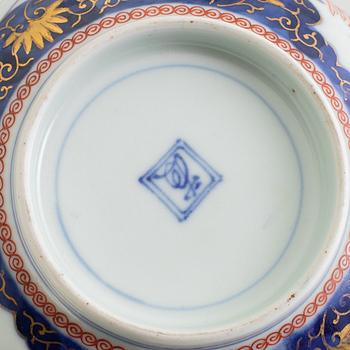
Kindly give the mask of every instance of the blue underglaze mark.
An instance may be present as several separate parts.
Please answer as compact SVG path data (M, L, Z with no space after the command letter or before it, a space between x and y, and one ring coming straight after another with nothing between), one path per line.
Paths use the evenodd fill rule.
M184 159L177 151L170 161L165 164L162 170L161 174L156 173L149 177L150 182L152 180L165 179L168 184L174 189L186 190L186 193L184 197L184 201L188 201L192 198L196 198L197 194L197 190L202 186L201 178L197 175L193 175L191 180L190 178L188 166ZM142 182L142 179L139 180Z
M181 222L187 219L204 199L218 183L222 181L222 176L218 173L186 143L180 138L171 149L144 175L138 181L147 188L159 198ZM182 195L180 199L175 194L182 191Z

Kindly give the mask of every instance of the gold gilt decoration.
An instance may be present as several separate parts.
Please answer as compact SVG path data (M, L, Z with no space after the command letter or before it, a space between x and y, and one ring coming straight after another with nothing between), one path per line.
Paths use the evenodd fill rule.
M308 33L302 33L302 25L300 17L301 15L301 6L315 14L315 10L309 7L305 4L305 0L293 0L297 7L295 10L292 9L281 0L257 0L257 3L261 3L261 6L254 5L248 0L241 0L223 3L222 0L210 0L209 4L215 4L219 7L229 7L240 6L247 7L246 12L252 14L258 11L264 11L265 9L264 5L267 3L281 8L286 12L286 16L274 17L268 17L266 18L272 22L278 22L283 29L293 34L292 41L301 43L302 44L317 51L322 61L323 59L323 54L318 46L317 35L315 31ZM309 25L315 25L318 23L306 23Z
M5 99L7 96L9 92L13 87L12 85L4 85L4 83L7 83L13 80L18 73L19 69L28 65L32 60L33 59L28 59L26 62L22 63L19 60L17 53L13 55L13 59L12 62L5 62L0 60L0 101Z
M337 332L333 334L334 339L335 338L339 338L340 340L338 346L334 347L329 347L329 350L349 350L350 348L350 324L349 324L345 326L341 332Z
M211 5L215 4L219 7L223 7L221 8L227 7L242 6L247 8L247 13L253 14L254 13L257 11L262 11L264 10L264 6L258 7L254 5L245 0L234 1L231 3L224 3L226 4L221 3L217 0L210 0L209 4Z
M26 54L29 54L32 48L33 43L40 49L44 49L44 41L53 42L52 33L61 34L64 32L59 25L68 22L68 19L62 16L63 13L67 12L67 8L61 7L60 6L63 0L57 0L47 7L40 7L35 10L33 14L38 14L42 12L42 15L38 18L31 18L28 14L27 10L29 3L27 5L24 12L24 16L28 23L28 27L23 31L14 30L5 42L4 49L12 44L12 53L15 55L23 45Z
M100 12L100 14L104 13L104 11L108 8L112 8L116 7L122 3L123 2L128 0L105 0L104 4L101 9Z
M324 56L320 48L318 47L317 32L313 31L305 33L302 32L302 23L300 17L301 13L301 9L299 6L297 9L293 10L283 5L281 6L286 13L286 16L274 17L268 17L266 18L272 22L278 22L281 27L292 34L291 40L296 43L298 43L315 50L318 53L319 57L323 62ZM297 5L301 6L314 13L316 11L306 6L304 0L293 0ZM306 23L309 25L315 25L318 23Z
M23 316L29 320L30 322L30 336L28 337L29 341L34 345L39 344L44 345L46 350L55 349L59 348L63 350L72 350L74 349L69 348L64 344L60 342L56 341L52 341L46 340L44 338L45 336L50 335L56 334L56 332L51 330L46 327L43 323L35 321L35 320L27 311L23 311ZM40 338L37 336L40 335Z
M256 6L252 4L248 1L246 0L242 0L234 1L227 3L221 3L220 0L210 0L209 4L211 5L215 4L220 8L231 7L238 6L242 6L247 8L246 12L252 14L256 12L257 11L264 11L265 9L264 4L268 3L272 4L276 6L283 7L283 3L281 1L277 0L258 0L258 2L262 5L260 6Z
M9 295L6 289L6 284L5 275L4 271L1 271L0 274L0 292L5 298L16 306L18 305L16 301L13 297Z
M20 333L23 337L28 339L33 345L38 344L42 345L47 350L55 349L70 350L74 350L71 348L69 348L64 344L58 341L48 340L44 338L48 336L57 334L56 332L46 327L43 323L35 321L34 317L29 313L29 311L17 309L19 305L15 299L15 298L10 295L7 290L6 278L5 272L1 270L0 275L0 292L9 302L15 306L16 310L12 312L15 319L22 316L29 320L29 331L24 334Z
M271 21L277 21L284 30L290 32L295 36L290 39L294 42L298 42L308 47L313 49L318 52L319 56L322 61L324 60L324 56L322 52L318 46L317 35L316 31L309 33L301 33L300 8L296 10L292 10L284 8L291 16L282 16L277 18L269 17L267 18Z
M72 28L80 24L84 16L98 9L98 14L102 14L109 8L113 8L128 0L106 0L102 1L94 0L77 0L69 8L63 7L63 0L56 0L46 7L40 5L44 0L37 0L36 2L28 1L24 11L24 16L26 23L20 24L16 26L10 25L14 17L8 20L4 28L0 28L0 39L4 40L3 48L12 47L15 63L0 62L0 97L0 101L5 99L12 87L12 85L1 84L11 80L16 76L19 68L24 67L31 61L20 63L16 53L23 47L27 55L29 55L34 45L40 49L44 49L45 41L50 42L54 41L53 34L63 34L62 24L66 23L70 20L64 15L68 14L76 17L71 24ZM281 28L291 33L291 40L296 43L300 44L313 49L317 52L322 61L324 57L317 39L317 31L312 31L302 32L301 12L303 8L311 13L315 13L315 9L308 5L306 0L293 0L294 7L282 0L257 0L253 2L250 0L208 0L210 5L215 5L220 8L238 7L245 8L247 13L252 14L265 11L265 5L270 4L284 10L285 14L277 17L266 17L272 22L278 22ZM332 68L339 79L345 97L348 98L350 86L350 82L344 79L338 67ZM37 7L33 12L34 18L28 15L28 9L29 5L34 3ZM3 29L10 30L10 34L5 36ZM307 25L315 25L318 23L307 23Z
M81 21L83 17L84 16L90 13L96 9L98 0L76 0L76 5L74 5L70 8L69 8L67 12L77 17L77 19L72 23L72 27L76 27ZM128 1L126 0L105 0L101 8L101 10L99 10L99 14L103 14L108 8L113 8L118 6L123 2Z
M337 332L335 332L332 336L332 340L335 341L339 338L339 342L338 346L334 347L329 347L329 350L349 350L350 348L350 324L347 324L341 331ZM345 311L340 311L333 307L332 310L336 317L332 322L334 326L336 326L340 323L341 319L350 315L350 309ZM342 295L340 302L341 305L347 303L345 302L350 300L350 293L345 293L347 294ZM323 328L323 333L325 328L324 324L320 326ZM323 323L325 321L325 315L324 317Z
M5 99L7 96L9 92L13 87L14 86L1 86L0 89L0 101Z
M336 75L340 83L340 86L343 91L345 101L347 101L349 100L350 92L350 81L347 80L342 77L339 70L344 68L337 62L335 67L332 67L332 69Z
M312 349L312 342L320 338L322 342L323 347L328 350L350 350L350 324L346 325L340 332L336 332L332 334L332 342L338 342L339 345L333 346L327 341L326 334L326 327L327 313L324 313L320 327L316 333L308 332L308 348ZM301 342L297 342L297 346L296 350L302 350L302 346L300 346ZM322 348L317 347L313 350L319 350Z
M296 4L301 6L308 10L312 13L315 13L316 11L305 4L305 0L294 0L294 1ZM315 25L314 23L313 25Z
M5 62L0 60L0 101L5 99L10 91L13 87L12 85L4 85L4 83L7 83L13 80L17 74L20 68L27 66L33 59L29 59L25 62L21 63L16 52L13 56L11 61ZM0 40L4 40L5 36L5 32L9 30L11 31L15 31L23 27L22 25L18 25L15 27L11 26L11 21L15 18L12 16L6 22L5 26L0 27Z
M82 17L88 14L94 10L96 6L97 2L97 0L76 0L76 8L73 4L73 7L69 8L68 12L73 15L77 17L77 19L72 23L72 27L74 27L78 25L81 21Z
M308 338L309 342L308 344L308 348L310 348L311 345L313 340L320 338L322 339L322 342L324 346L327 350L331 350L333 348L328 343L326 338L325 327L326 323L327 313L324 313L321 324L318 331L315 333L314 333L310 331L308 334Z
M328 322L333 319L332 323L335 327L339 329L339 325L342 320L350 315L350 309L343 311L339 311L337 308L333 307L328 311L324 312L322 316L321 322L319 326L316 331L314 330L308 332L307 337L307 349L319 350L323 349L330 350L350 350L350 324L346 324L341 331L333 331L333 333L329 334L329 326L326 326L328 320ZM340 301L340 305L345 304L350 300L350 294L348 292L342 296ZM296 350L302 350L306 347L301 338L300 337L296 343ZM315 340L319 345L314 345ZM338 345L334 345L330 344L330 340L334 344ZM326 335L328 335L328 341Z

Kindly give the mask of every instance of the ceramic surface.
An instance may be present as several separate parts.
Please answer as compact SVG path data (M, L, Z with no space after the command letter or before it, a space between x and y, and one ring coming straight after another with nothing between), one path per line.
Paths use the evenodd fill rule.
M350 310L348 274L350 263L349 227L350 61L347 47L350 39L348 4L326 0L193 0L173 1L151 0L35 0L2 2L3 19L0 25L0 110L3 119L0 134L1 206L0 303L15 316L17 330L30 349L291 349L346 349L350 342ZM2 322L10 328L9 314ZM17 338L16 350L23 347Z

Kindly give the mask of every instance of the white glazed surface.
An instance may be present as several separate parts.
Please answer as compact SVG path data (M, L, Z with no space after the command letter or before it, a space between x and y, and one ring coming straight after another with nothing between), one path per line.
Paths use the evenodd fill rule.
M23 344L21 340L19 340L16 342L12 343L12 338L14 334L13 327L13 321L11 322L9 315L5 315L1 316L0 322L3 322L4 328L2 326L1 333L6 328L10 329L11 326L11 331L9 331L5 337L6 341L7 341L12 344L11 345L11 349L16 350L20 350L23 348ZM151 208L155 210L165 210L160 208L161 206L154 208L151 206L157 206L155 198L149 198L149 196L146 192L142 202L147 202L147 205ZM75 161L80 161L82 162L78 165L82 168L88 170L87 163L84 163L84 159L81 158L77 159L69 159L69 158L65 160L66 164L73 164L77 162ZM295 174L297 166L295 165L295 161L293 160L293 156L291 156L289 163L288 161L289 170L287 167L289 173ZM150 147L153 145L151 145L146 148L145 149L145 154L143 154L142 159L147 158L148 154L153 153L151 152L156 152L155 148ZM166 148L171 146L169 143L164 141L164 142L160 148L159 153L164 152L168 149ZM70 147L71 147L75 148L76 152L81 155L83 154L83 150L79 149L80 146L72 142ZM81 230L81 226L78 225L75 230L77 231L72 231L77 233L75 238L79 243L79 240L83 238L79 236L79 232L83 232ZM219 193L220 189L219 186L210 196L214 196L214 200L212 197L208 202L213 201L213 205L215 205L215 191L218 191L217 196L219 196L220 192ZM68 170L64 170L66 169L65 168L63 163L62 171L63 173L67 171L67 175L62 175L67 177L72 178L72 174L70 173L69 173L69 167L66 167ZM164 230L168 230L170 232L170 236L168 238L172 235L173 235L175 230L174 231L172 227L169 227L173 224L170 224L169 226L161 228ZM295 215L295 211L296 209L292 207L297 205L292 203L291 205L292 209L287 214L291 216ZM11 3L2 3L3 9L5 10L11 7ZM293 178L289 181L294 182L295 189L296 188L298 187L298 182L297 178L293 179ZM98 125L92 124L87 124L86 128L87 127L92 128L96 128L98 131ZM196 149L199 148L198 150L201 154L202 156L203 151L202 151L204 146L205 149L205 145L200 145L200 147L195 147ZM203 210L203 213L200 215L206 215L209 211L206 212L204 207L199 209L198 214L199 216L200 211ZM91 188L91 183L89 183L89 181L91 182L92 178L87 177L86 187L90 186ZM226 83L218 80L218 87L222 89L223 84L225 85ZM193 92L194 88L195 89L199 87L195 86L188 86L189 92ZM144 168L141 167L140 171L147 170L147 162L144 163ZM86 255L90 254L92 252L88 250L92 248L90 247L86 247ZM73 190L77 183L72 182L67 186L72 186ZM345 0L344 3L340 4L340 6L344 7L349 4ZM283 153L284 156L287 153L291 150L288 150L288 145L285 145L286 153ZM74 226L74 222L72 221L69 222L69 218L68 220L68 225L73 226ZM144 82L146 87L149 82L147 79L147 75ZM207 295L203 295L203 299L209 299L211 298ZM76 134L76 138L78 138L83 139L82 135ZM67 202L71 202L72 198L64 199L63 197L63 201L66 200ZM147 246L147 241L145 240L142 245L142 247ZM187 276L189 277L184 276L185 280L187 278L189 279L194 277L190 275ZM47 188L50 188L51 185L48 181L46 184ZM159 76L160 81L164 82L164 77ZM93 242L94 244L94 248L93 246L94 250L98 244L98 242ZM177 299L179 300L175 300L175 303L180 303L181 305L181 299ZM111 111L106 107L105 112L108 113L112 112ZM282 179L286 174L282 172L280 175ZM210 153L210 152L209 148L204 152L205 154ZM102 101L101 100L99 107L103 106L104 102ZM178 75L180 76L184 72L178 71ZM86 287L90 283L92 282L90 281L86 281ZM89 120L89 116L87 111L86 121L87 120ZM67 131L62 127L62 130L63 134ZM121 108L127 108L131 106L126 105ZM219 167L215 166L220 171L223 166ZM229 261L230 264L235 263L237 264L237 262L231 261ZM85 208L85 212L89 213L88 208ZM136 289L140 286L134 285L136 286L131 286ZM139 309L138 311L136 308L135 315L139 313ZM257 171L257 169L252 167L252 171ZM107 278L111 278L113 281L113 276L107 276ZM63 242L61 247L60 245L60 249L64 247L64 243ZM133 319L132 321L137 323L138 320ZM228 105L227 104L227 108L232 108L232 106ZM73 272L77 273L82 272L77 270ZM97 160L99 156L97 154L95 160ZM82 193L78 192L80 197L81 198ZM93 225L97 224L94 222L92 222L92 226ZM130 245L130 240L126 242ZM69 257L67 258L69 259L73 259L75 258ZM171 79L171 75L170 78L168 75L167 79ZM119 162L124 161L121 159L119 159ZM148 223L144 224L147 228ZM98 140L101 142L104 140L100 139ZM107 209L105 208L101 208L105 211ZM247 270L249 271L249 266L247 266ZM124 140L124 145L125 143L128 140ZM277 178L276 181L280 180L281 179ZM272 239L276 239L276 237L272 237ZM119 254L123 254L122 250ZM261 266L262 270L265 266ZM337 40L340 40L339 35ZM76 214L81 216L81 213ZM215 157L213 153L213 157L215 160ZM84 228L86 230L85 231L90 228ZM103 255L101 252L101 257L103 257ZM206 76L202 76L203 79ZM133 88L132 84L130 88ZM94 109L94 106L90 107ZM108 148L111 145L107 145ZM158 160L155 157L154 160ZM92 176L94 176L94 173L92 173ZM108 182L111 179L107 179ZM295 198L295 201L297 201L297 198ZM92 213L88 214L92 216ZM156 238L160 240L160 237ZM238 250L237 253L241 253ZM125 258L129 258L126 255ZM173 327L173 324L169 326ZM326 31L327 28L323 29ZM107 95L106 99L108 97L108 93ZM141 91L138 92L141 94ZM66 117L69 119L69 116ZM141 161L138 163L141 164ZM50 225L50 222L47 224ZM108 241L108 238L105 240ZM70 261L74 261L72 260L67 260ZM220 278L220 275L217 277ZM203 300L203 301L207 301L208 300ZM198 78L197 76L194 78ZM245 97L243 98L247 98L249 97ZM147 248L151 248L153 247L149 247ZM214 274L214 270L212 273ZM229 271L227 272L231 272L233 271ZM213 165L214 167L214 164L210 164ZM64 84L64 82L61 83ZM79 101L76 102L79 103ZM50 162L50 160L47 161ZM152 252L155 253L155 251ZM170 318L173 319L173 317ZM196 145L191 145L194 146ZM53 148L55 147L54 145ZM84 186L83 189L84 191ZM51 219L54 220L56 219ZM101 250L102 252L102 247ZM137 276L140 277L142 276Z

